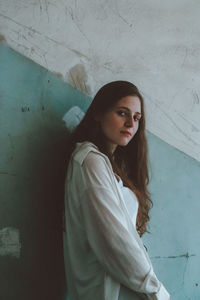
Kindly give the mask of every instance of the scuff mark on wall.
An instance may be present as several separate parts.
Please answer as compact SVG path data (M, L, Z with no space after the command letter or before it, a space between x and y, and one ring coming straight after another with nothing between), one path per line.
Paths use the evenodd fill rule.
M197 91L194 91L193 94L194 99L193 104L196 105L194 104L199 104L200 103L199 96Z
M185 280L185 276L188 263L188 261L189 255L185 256L186 258L186 260L185 265L183 273L182 285L184 288ZM188 253L187 252L187 254L188 254ZM194 256L194 255L193 254L193 256Z
M24 107L23 108L22 106L21 111L24 112L30 111L30 108L26 106Z
M131 28L132 28L133 24L132 23L127 21L126 17L123 17L121 13L120 12L120 8L119 10L118 4L119 3L115 2L115 6L116 12L119 18L127 25Z
M191 254L189 255L188 251L187 253L179 255L173 256L161 256L163 257L159 256L151 257L152 258L156 258L157 259L162 258L160 259L167 258L177 258L184 257L188 259L189 257L196 256L195 254Z
M185 253L180 255L164 256L159 256L151 257L151 259L171 259L186 258L186 260L184 260L184 268L182 274L182 282L181 284L183 288L185 285L185 277L187 269L189 258L192 257L196 256L196 254L190 254L187 252ZM199 284L195 285L198 286L198 285Z
M69 14L73 23L76 27L85 40L87 41L90 47L91 47L91 43L88 37L85 33L84 31L83 33L82 27L80 23L79 19L74 11L72 7L67 7L65 8L66 18L68 13Z
M7 227L0 230L0 255L3 256L12 256L18 258L20 257L20 253L21 245L19 237L19 230L15 228L9 227Z

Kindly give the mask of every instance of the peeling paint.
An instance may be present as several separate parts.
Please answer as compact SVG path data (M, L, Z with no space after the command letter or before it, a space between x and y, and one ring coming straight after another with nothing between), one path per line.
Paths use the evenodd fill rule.
M20 257L20 253L21 245L19 238L19 230L15 228L9 227L7 227L0 230L0 255L3 256L12 256L18 258Z

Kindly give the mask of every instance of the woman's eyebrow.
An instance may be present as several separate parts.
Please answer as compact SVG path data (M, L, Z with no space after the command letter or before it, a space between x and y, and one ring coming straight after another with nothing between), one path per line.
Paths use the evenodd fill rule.
M130 109L126 107L122 106L120 106L116 108L121 108L126 110L129 111L130 111ZM141 115L141 113L139 112L135 112L135 114L137 114Z

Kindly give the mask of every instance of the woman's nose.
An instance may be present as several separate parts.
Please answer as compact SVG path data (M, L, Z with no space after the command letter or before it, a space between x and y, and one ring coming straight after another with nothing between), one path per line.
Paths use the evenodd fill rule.
M133 127L134 125L134 121L132 117L130 117L126 120L125 125L127 127Z

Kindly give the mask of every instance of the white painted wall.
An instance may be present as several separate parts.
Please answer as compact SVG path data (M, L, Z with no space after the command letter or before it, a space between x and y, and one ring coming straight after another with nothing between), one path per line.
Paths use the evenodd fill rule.
M110 81L122 79L131 81L139 87L146 99L147 123L147 129L168 143L200 161L200 17L200 0L170 0L166 1L150 0L123 0L119 1L109 0L54 0L0 0L0 32L5 38L8 44L13 48L51 71L61 73L66 81L73 84L76 73L72 73L75 65L80 64L84 66L88 79L84 79L89 87L84 90L92 96L102 85ZM81 78L76 78L75 86L82 89L82 85L77 83Z

